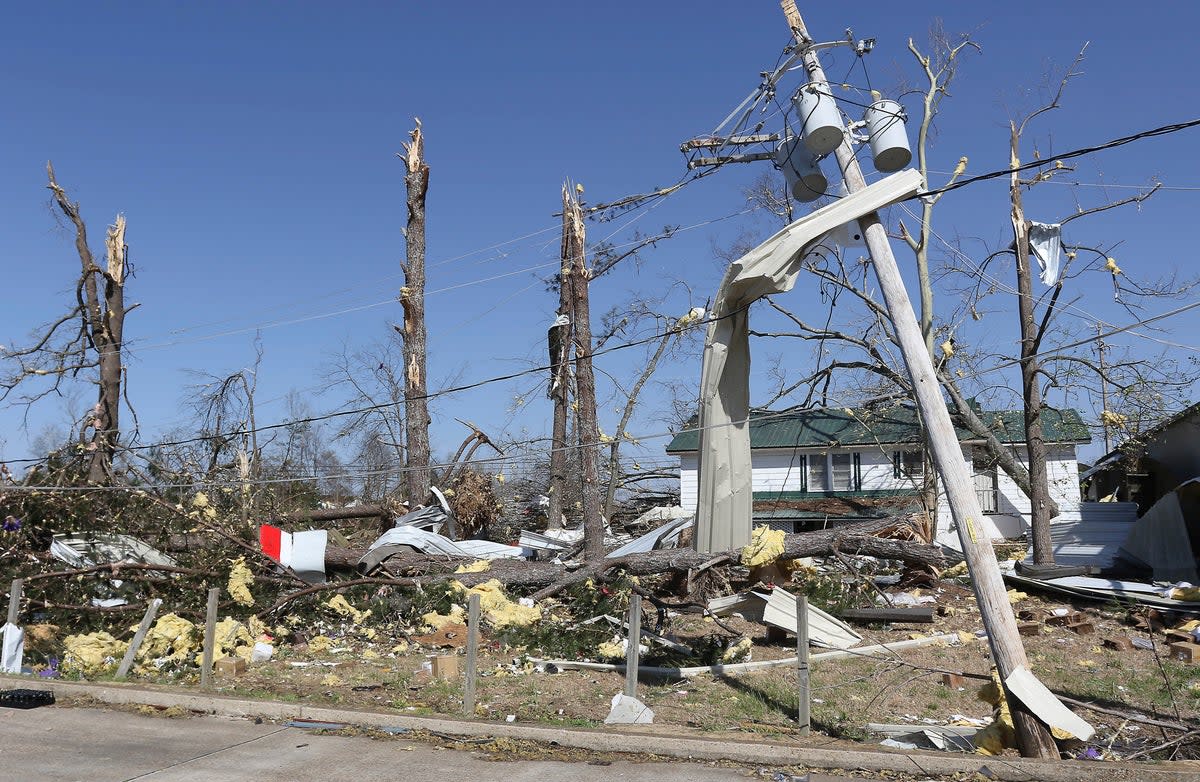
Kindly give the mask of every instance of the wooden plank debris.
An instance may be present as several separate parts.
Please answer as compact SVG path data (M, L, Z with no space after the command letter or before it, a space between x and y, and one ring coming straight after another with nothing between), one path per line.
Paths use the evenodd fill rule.
M871 622L902 623L933 623L935 611L933 606L917 606L915 607L883 608L852 609L842 610L841 617L852 621Z

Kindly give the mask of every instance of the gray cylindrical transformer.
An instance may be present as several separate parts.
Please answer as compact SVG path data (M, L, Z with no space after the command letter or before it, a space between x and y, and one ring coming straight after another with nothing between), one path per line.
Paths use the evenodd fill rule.
M906 131L906 117L903 107L895 100L883 99L874 102L865 112L865 120L875 167L880 172L889 173L901 170L908 165L912 158Z
M784 174L788 189L794 199L800 202L810 202L825 194L829 183L817 163L799 137L787 137L776 146L775 161Z
M805 144L810 151L819 156L824 156L836 149L843 139L844 129L840 112L827 84L823 83L817 84L810 83L800 89L793 101L803 124L802 131Z

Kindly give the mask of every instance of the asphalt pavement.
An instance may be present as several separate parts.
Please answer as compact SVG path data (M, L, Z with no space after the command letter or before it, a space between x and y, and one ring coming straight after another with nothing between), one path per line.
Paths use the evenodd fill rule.
M102 709L49 706L27 710L0 709L0 778L24 782L289 782L352 780L356 782L543 782L560 779L575 782L612 782L616 780L668 782L723 782L748 779L747 772L695 763L634 763L620 760L604 766L554 761L492 761L478 753L442 749L422 742L396 738L332 735L244 718L205 716L169 718Z

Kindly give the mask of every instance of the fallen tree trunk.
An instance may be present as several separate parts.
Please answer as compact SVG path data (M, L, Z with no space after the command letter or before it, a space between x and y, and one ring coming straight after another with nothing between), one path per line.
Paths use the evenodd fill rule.
M655 550L600 561L572 569L559 563L501 559L493 560L488 570L480 573L454 574L455 567L469 560L429 556L417 553L394 556L384 562L387 571L402 578L423 578L425 582L455 578L470 586L494 578L508 586L545 587L533 596L537 599L549 596L574 583L591 578L601 577L611 570L620 569L632 575L650 575L693 570L716 565L737 563L740 558L740 550L716 553L701 553L689 548ZM878 537L881 531L907 528L907 520L886 519L785 536L782 559L843 554L855 554L902 561L909 565L927 568L944 568L948 562L939 547L921 542ZM352 549L331 549L326 556L327 565L342 567L365 552Z

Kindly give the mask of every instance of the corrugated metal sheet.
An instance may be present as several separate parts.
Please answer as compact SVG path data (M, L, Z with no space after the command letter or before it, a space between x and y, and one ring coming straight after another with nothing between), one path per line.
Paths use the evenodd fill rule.
M1137 504L1128 502L1092 503L1080 503L1078 511L1067 511L1051 522L1051 535L1056 564L1067 565L1111 567L1121 546L1125 541L1137 517Z

